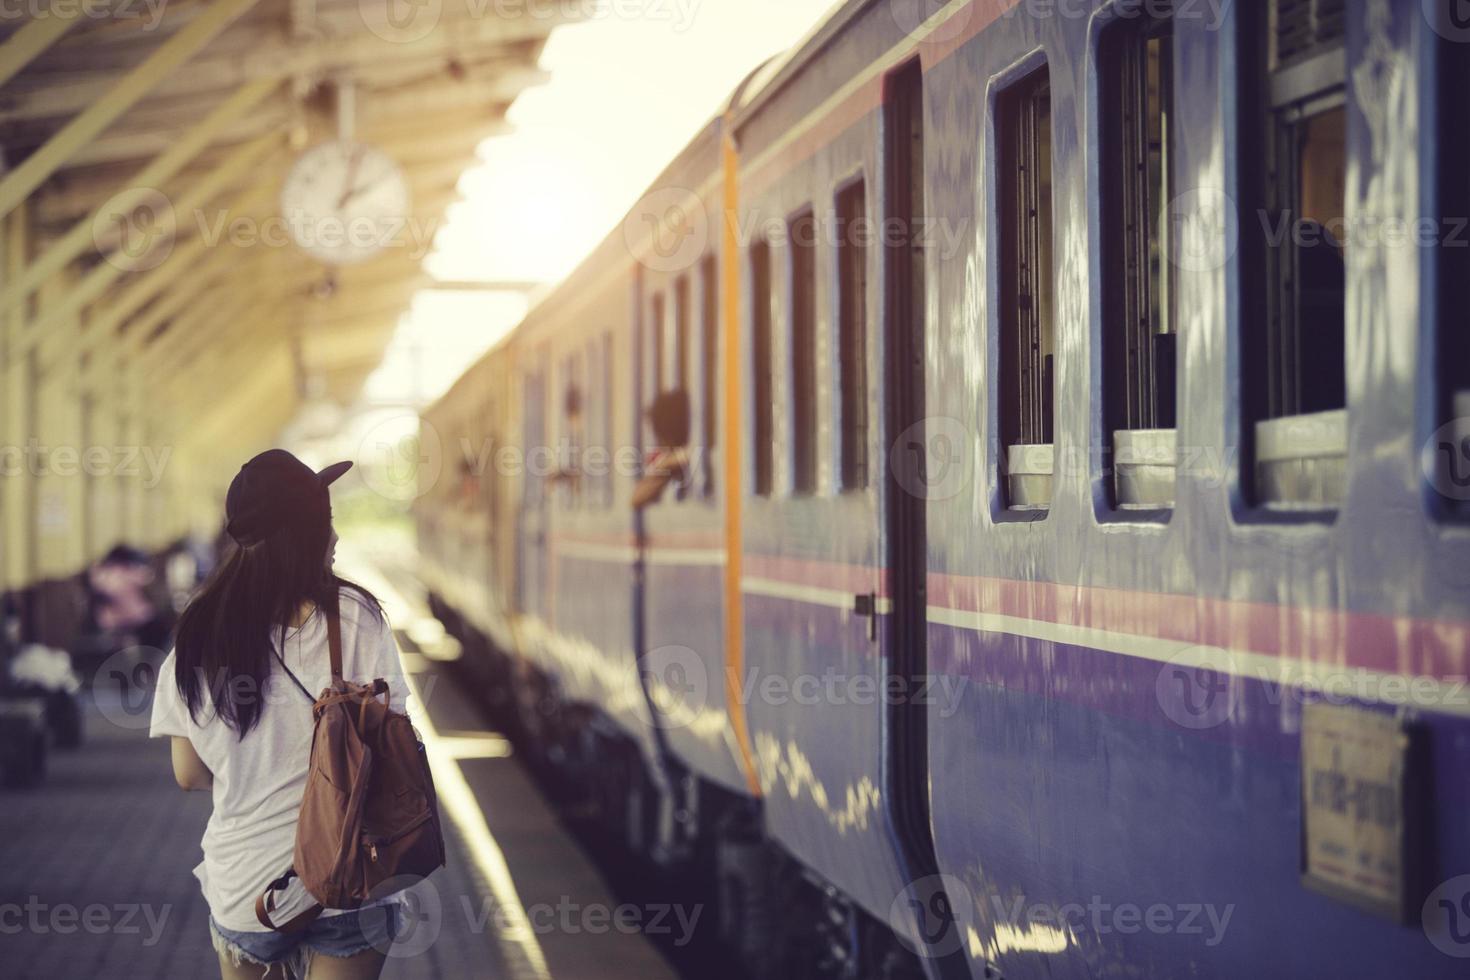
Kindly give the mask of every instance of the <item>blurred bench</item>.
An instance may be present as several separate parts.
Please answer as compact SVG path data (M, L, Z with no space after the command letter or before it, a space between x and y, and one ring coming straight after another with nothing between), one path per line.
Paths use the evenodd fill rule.
M8 787L22 788L37 785L44 776L48 738L46 724L45 702L42 698L26 697L7 698L0 695L0 783Z

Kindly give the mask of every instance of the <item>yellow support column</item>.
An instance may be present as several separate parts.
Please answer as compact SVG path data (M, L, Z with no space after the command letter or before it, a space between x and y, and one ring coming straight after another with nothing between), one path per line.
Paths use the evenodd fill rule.
M31 581L33 569L33 509L34 487L26 455L32 396L31 357L19 354L20 339L25 327L26 303L14 303L4 309L6 356L0 367L0 448L0 480L4 481L0 495L0 579L5 589L19 589ZM28 208L20 207L9 216L4 223L4 270L7 280L19 274L27 260L27 234Z
M10 423L12 414L10 394L12 390L10 367L14 356L12 338L19 331L13 331L8 305L0 303L0 596L9 588L9 553L14 544L9 533L9 506L10 486L13 481L14 454L10 434ZM9 284L12 271L9 257L7 229L8 221L0 218L0 282Z
M118 81L108 92L77 115L43 145L0 179L0 213L10 213L77 151L135 104L146 94L253 5L258 0L215 0Z
M139 460L120 437L120 420L117 408L115 382L107 390L95 392L83 391L81 397L85 413L86 446L84 450L87 517L86 561L92 562L124 538L118 522L119 495L118 478L121 473L139 465ZM104 352L93 352L93 358Z
M176 509L173 505L172 495L177 475L174 469L178 464L178 460L171 459L158 482L152 482L145 475L139 488L141 519L138 527L141 545L150 550L162 547L171 537L173 513ZM143 447L155 447L163 444L162 426L154 414L145 415L142 443Z
M84 435L77 383L79 374L76 357L64 358L34 379L36 387L35 415L31 427L37 438L32 464L36 473L36 538L37 548L35 573L42 578L63 578L77 573L83 567L86 514L83 472L84 464ZM62 275L51 280L37 296L43 308L62 301L72 276Z

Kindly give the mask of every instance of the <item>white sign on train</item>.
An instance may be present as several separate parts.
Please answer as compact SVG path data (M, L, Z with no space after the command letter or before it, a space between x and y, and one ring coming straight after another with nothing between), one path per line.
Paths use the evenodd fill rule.
M1301 747L1303 883L1330 896L1397 920L1403 916L1406 891L1406 837L1411 831L1405 820L1405 807L1409 736L1395 716L1365 710L1317 703L1304 707Z

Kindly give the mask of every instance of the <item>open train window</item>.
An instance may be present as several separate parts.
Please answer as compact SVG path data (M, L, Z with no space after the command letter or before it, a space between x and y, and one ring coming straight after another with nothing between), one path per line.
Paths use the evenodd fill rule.
M1104 317L1102 327L1104 432L1111 438L1114 504L1123 508L1171 507L1174 501L1176 320L1167 208L1173 194L1173 25L1168 6L1151 5L1104 31L1100 45L1100 94L1104 118L1114 121L1101 129Z
M499 495L499 470L493 465L481 472L481 487L486 513L491 519L487 529L489 535L493 540L498 533ZM496 400L493 396L486 399L482 415L489 427L485 446L493 452L498 452L502 443L499 424L500 413Z
M678 391L683 391L693 405L693 393L690 389L689 361L690 357L689 332L690 301L688 276L681 276L674 282L673 299L673 335L672 344L674 361L671 376L671 389ZM676 483L676 500L686 500L692 484L686 475Z
M663 294L655 294L652 299L652 306L650 328L651 350L651 390L649 394L650 401L666 389L666 374L665 300Z
M563 445L559 451L557 480L562 487L566 506L577 507L582 497L585 442L585 383L582 371L582 359L579 351L567 355L563 362L563 382L561 406Z
M542 370L536 369L527 371L524 377L522 394L523 406L524 444L528 462L535 459L547 442L546 401ZM524 468L523 485L523 508L527 510L539 509L545 502L544 469L539 466L528 465Z
M719 384L718 379L719 351L719 321L718 266L713 256L707 256L702 260L700 268L701 324L701 415L703 492L706 498L715 494L714 450L717 444Z
M812 212L809 208L792 218L787 228L791 260L791 326L792 490L794 494L809 494L815 492L817 471L816 426L817 379L816 372L816 223Z
M586 356L588 364L588 393L587 402L588 442L584 469L588 500L603 508L612 504L612 469L613 461L612 430L612 399L611 334L604 333L590 342Z
M1053 307L1051 113L1048 71L1042 67L998 95L996 106L998 216L1000 227L1000 436L1006 449L1007 505L1019 509L1043 509L1050 505L1053 467L1054 343Z
M1434 486L1438 493L1437 503L1445 514L1470 518L1470 313L1470 228L1466 224L1470 206L1470 113L1466 109L1465 93L1470 90L1470 44L1465 36L1465 21L1440 24L1439 118L1434 134L1439 150L1437 191L1439 196L1437 212L1442 218L1438 252L1437 391L1434 442L1427 450L1433 454ZM1451 18L1453 4L1438 4L1438 17Z
M868 243L865 236L866 210L865 183L859 179L841 190L837 196L837 259L839 288L838 307L838 346L840 434L839 455L842 490L861 490L869 485L868 465L867 318L867 279Z
M1259 63L1247 68L1242 106L1249 115L1242 125L1246 198L1256 204L1242 213L1243 241L1260 255L1246 256L1242 321L1243 400L1256 460L1249 495L1260 504L1311 509L1333 508L1342 497L1346 451L1345 280L1345 196L1346 145L1344 0L1274 0L1245 19Z
M752 294L752 460L753 494L766 496L771 494L773 483L773 412L771 322L772 302L770 244L759 240L751 246L750 255Z
M689 291L687 277L680 276L674 283L674 321L673 352L674 360L671 387L676 390L687 390L689 381L688 361L689 353Z

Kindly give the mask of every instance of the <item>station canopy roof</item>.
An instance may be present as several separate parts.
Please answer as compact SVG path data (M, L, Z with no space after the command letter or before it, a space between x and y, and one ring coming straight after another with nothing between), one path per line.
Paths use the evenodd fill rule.
M505 113L521 91L544 80L537 60L551 30L573 18L576 5L507 0L27 0L35 10L0 22L0 215L6 216L0 294L9 356L33 355L40 371L75 370L82 388L125 385L163 399L198 439L227 440L237 448L270 438L306 402L325 399L347 404L376 365L410 297L429 282L421 266L479 142L506 129ZM329 250L344 240L366 242L327 257L300 247L304 236ZM362 236L360 208L365 206L379 234ZM312 160L303 159L322 144L336 144Z

